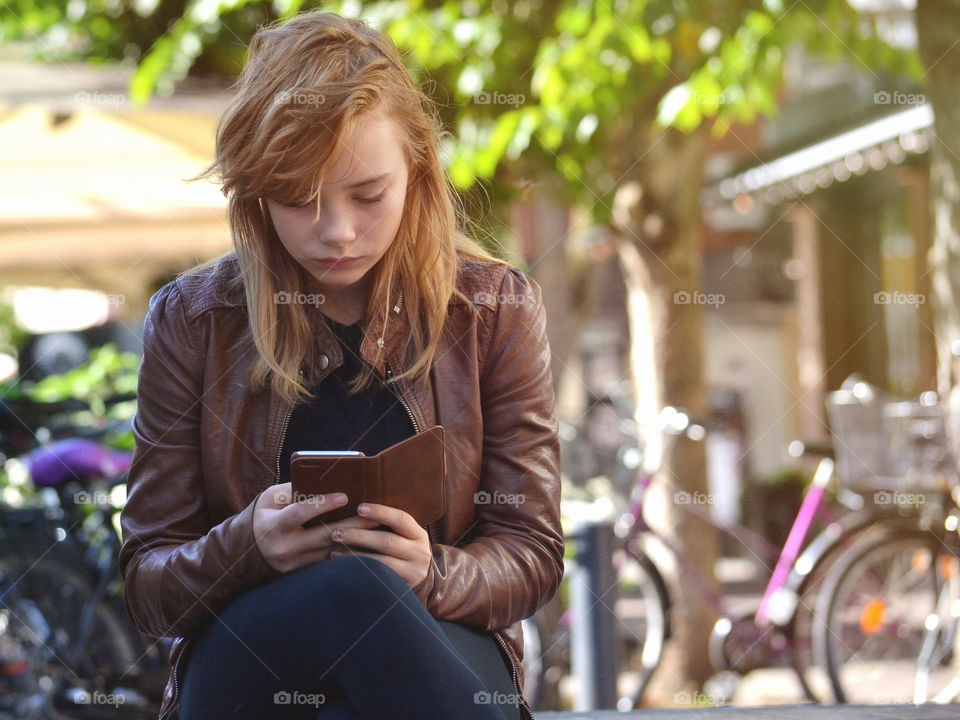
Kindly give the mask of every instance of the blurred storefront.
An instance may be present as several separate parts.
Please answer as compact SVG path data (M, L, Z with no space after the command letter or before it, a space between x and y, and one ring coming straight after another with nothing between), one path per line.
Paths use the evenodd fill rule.
M724 304L705 310L707 380L714 397L733 393L742 408L746 474L753 478L770 478L796 461L787 452L792 440L820 442L829 439L824 397L853 372L897 395L909 396L935 387L935 358L927 254L930 243L927 153L932 137L933 111L915 87L900 85L856 62L825 61L794 47L788 50L778 116L734 129L710 148L702 197L704 227L703 292L725 298ZM906 3L865 3L857 7L872 14L890 44L905 48L916 47L912 10Z

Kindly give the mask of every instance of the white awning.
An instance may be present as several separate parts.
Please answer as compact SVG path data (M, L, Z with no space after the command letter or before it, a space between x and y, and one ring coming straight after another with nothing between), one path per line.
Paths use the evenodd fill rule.
M725 178L706 190L705 204L710 205L730 202L742 195L750 195L758 200L774 204L827 187L835 181L844 181L853 176L903 162L908 155L926 152L932 136L933 108L926 102L886 116Z

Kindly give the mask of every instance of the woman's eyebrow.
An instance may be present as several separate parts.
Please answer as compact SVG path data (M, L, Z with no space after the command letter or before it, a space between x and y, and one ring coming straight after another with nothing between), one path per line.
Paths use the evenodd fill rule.
M388 171L387 173L358 182L348 186L348 189L352 189L368 185L379 181L388 178L390 174Z

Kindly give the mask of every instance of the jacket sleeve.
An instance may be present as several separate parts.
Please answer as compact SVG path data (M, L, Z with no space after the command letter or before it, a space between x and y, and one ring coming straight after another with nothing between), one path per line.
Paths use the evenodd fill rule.
M174 281L154 293L144 324L143 359L138 378L137 409L133 422L135 449L127 487L127 500L121 514L122 545L119 555L126 609L135 627L154 637L186 635L202 627L237 594L251 586L281 576L264 559L255 543L252 524L256 497L245 509L215 525L208 518L201 467L200 436L204 388L204 355L185 314L182 294Z
M483 456L479 491L475 499L475 537L462 547L433 543L434 560L425 579L413 590L437 619L459 622L491 630L503 628L532 615L554 595L562 579L564 542L559 513L560 487L559 446L545 314L539 284L514 267L504 274L480 371L481 401L483 424Z

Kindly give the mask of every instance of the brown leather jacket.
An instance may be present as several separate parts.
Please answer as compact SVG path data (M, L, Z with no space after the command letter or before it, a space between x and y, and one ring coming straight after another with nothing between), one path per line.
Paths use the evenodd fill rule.
M243 296L228 297L222 279L237 269L233 254L217 265L168 284L153 295L144 326L144 356L138 385L138 409L133 423L136 447L121 519L123 542L120 557L127 612L138 629L154 637L176 637L170 656L171 668L160 717L175 719L184 662L191 638L239 593L283 576L268 565L253 539L252 520L256 497L279 478L279 452L291 408L272 392L250 393L246 377L256 353L249 335ZM513 667L518 694L523 684L521 619L531 616L554 595L562 578L564 541L559 518L559 450L545 318L539 285L520 270L507 265L469 260L458 275L458 285L479 312L474 314L460 298L450 299L447 326L428 377L398 384L418 431L436 424L444 425L447 457L446 509L442 519L429 527L434 560L425 579L413 590L434 617L490 630ZM360 355L382 376L403 366L396 350L406 331L397 308L389 323L375 322L364 337ZM334 336L316 319L319 381L342 363L342 352ZM387 367L373 361L379 338L384 344ZM521 695L520 705L528 717L533 717Z

